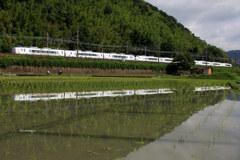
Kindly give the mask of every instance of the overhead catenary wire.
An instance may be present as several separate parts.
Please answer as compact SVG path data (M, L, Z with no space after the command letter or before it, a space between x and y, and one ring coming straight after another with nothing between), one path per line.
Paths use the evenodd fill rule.
M85 42L77 41L78 36L69 37L59 38L48 37L48 35L45 37L27 36L20 36L8 34L3 34L5 35L0 35L0 38L7 38L26 39L46 39L47 42L54 43L71 43L79 45L83 45L95 47L108 48L121 48L126 49L126 47L128 51L133 51L148 52L160 54L158 53L161 52L161 54L174 54L172 53L178 54L178 52L177 50L173 51L161 51L159 47L160 46L131 46L127 43L126 45L108 45L103 43L103 42L100 44L89 43ZM203 52L199 52L192 55L193 57L197 58L207 58L206 56L204 57L203 54L204 54ZM225 60L229 60L229 58L215 57L211 57L211 60L212 59ZM211 54L209 55L211 56ZM199 55L200 54L202 55Z
M74 39L78 37L77 36L69 37L59 38L47 37L49 36L43 37L25 36L19 36L7 34L4 35L0 35L0 37L11 38L28 39L47 39L47 41L52 42L58 42L64 43L62 42L72 43L76 43L77 45L77 40ZM88 43L84 42L78 41L78 45L84 45L100 47L105 47L122 48L128 48L128 50L136 50L141 51L154 52L158 52L156 49L156 51L152 49L144 49L145 47L141 46L143 47L138 47L126 45L109 45ZM161 51L161 53L175 53L175 51ZM155 47L149 46L146 47L147 48L153 48Z

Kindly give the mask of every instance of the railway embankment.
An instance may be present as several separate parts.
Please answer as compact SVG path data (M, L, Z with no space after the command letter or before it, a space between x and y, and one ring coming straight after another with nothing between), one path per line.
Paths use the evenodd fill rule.
M74 68L66 67L68 68L62 67L42 67L24 66L11 66L7 67L0 67L0 70L2 70L3 74L11 74L15 73L26 74L26 75L31 74L44 74L48 71L50 71L50 74L57 74L57 71L61 70L63 73L64 74L118 74L118 75L122 74L126 74L145 75L153 75L166 74L166 72L164 71L157 72L150 70L146 70L134 69L136 70L128 69L108 69L90 68Z

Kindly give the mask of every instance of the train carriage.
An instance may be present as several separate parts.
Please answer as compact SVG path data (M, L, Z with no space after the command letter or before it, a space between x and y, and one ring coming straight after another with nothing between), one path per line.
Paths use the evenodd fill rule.
M173 58L163 57L164 58L159 58L159 62L164 63L172 63L173 62Z
M212 62L212 66L224 66L224 64L217 62Z
M209 61L205 62L207 61L196 61L196 64L195 65L208 66L212 66L214 64L211 62L207 62Z
M78 51L78 58L88 58L99 59L103 59L103 53L88 51Z
M114 60L125 61L134 61L135 59L136 58L132 55L128 55L121 53L117 54L119 53L104 53L104 59Z
M136 56L136 61L150 62L158 62L158 57L150 56L138 56L140 55Z
M73 57L73 58L77 57L77 52L72 50L65 50L65 57ZM81 52L81 51L80 50L80 52Z

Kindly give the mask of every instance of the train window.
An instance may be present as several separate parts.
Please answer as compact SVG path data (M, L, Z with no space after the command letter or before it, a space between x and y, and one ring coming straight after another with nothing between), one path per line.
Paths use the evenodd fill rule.
M157 58L147 58L150 60L157 60Z
M125 56L118 56L114 55L113 57L120 58L128 58Z

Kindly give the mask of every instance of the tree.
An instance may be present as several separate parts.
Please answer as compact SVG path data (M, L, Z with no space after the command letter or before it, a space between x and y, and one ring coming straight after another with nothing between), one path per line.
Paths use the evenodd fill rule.
M193 56L189 53L182 53L180 54L179 54L174 58L173 63L176 63L177 65L178 70L183 70L185 71L190 69L191 67L191 66L195 65L194 59L195 60Z

